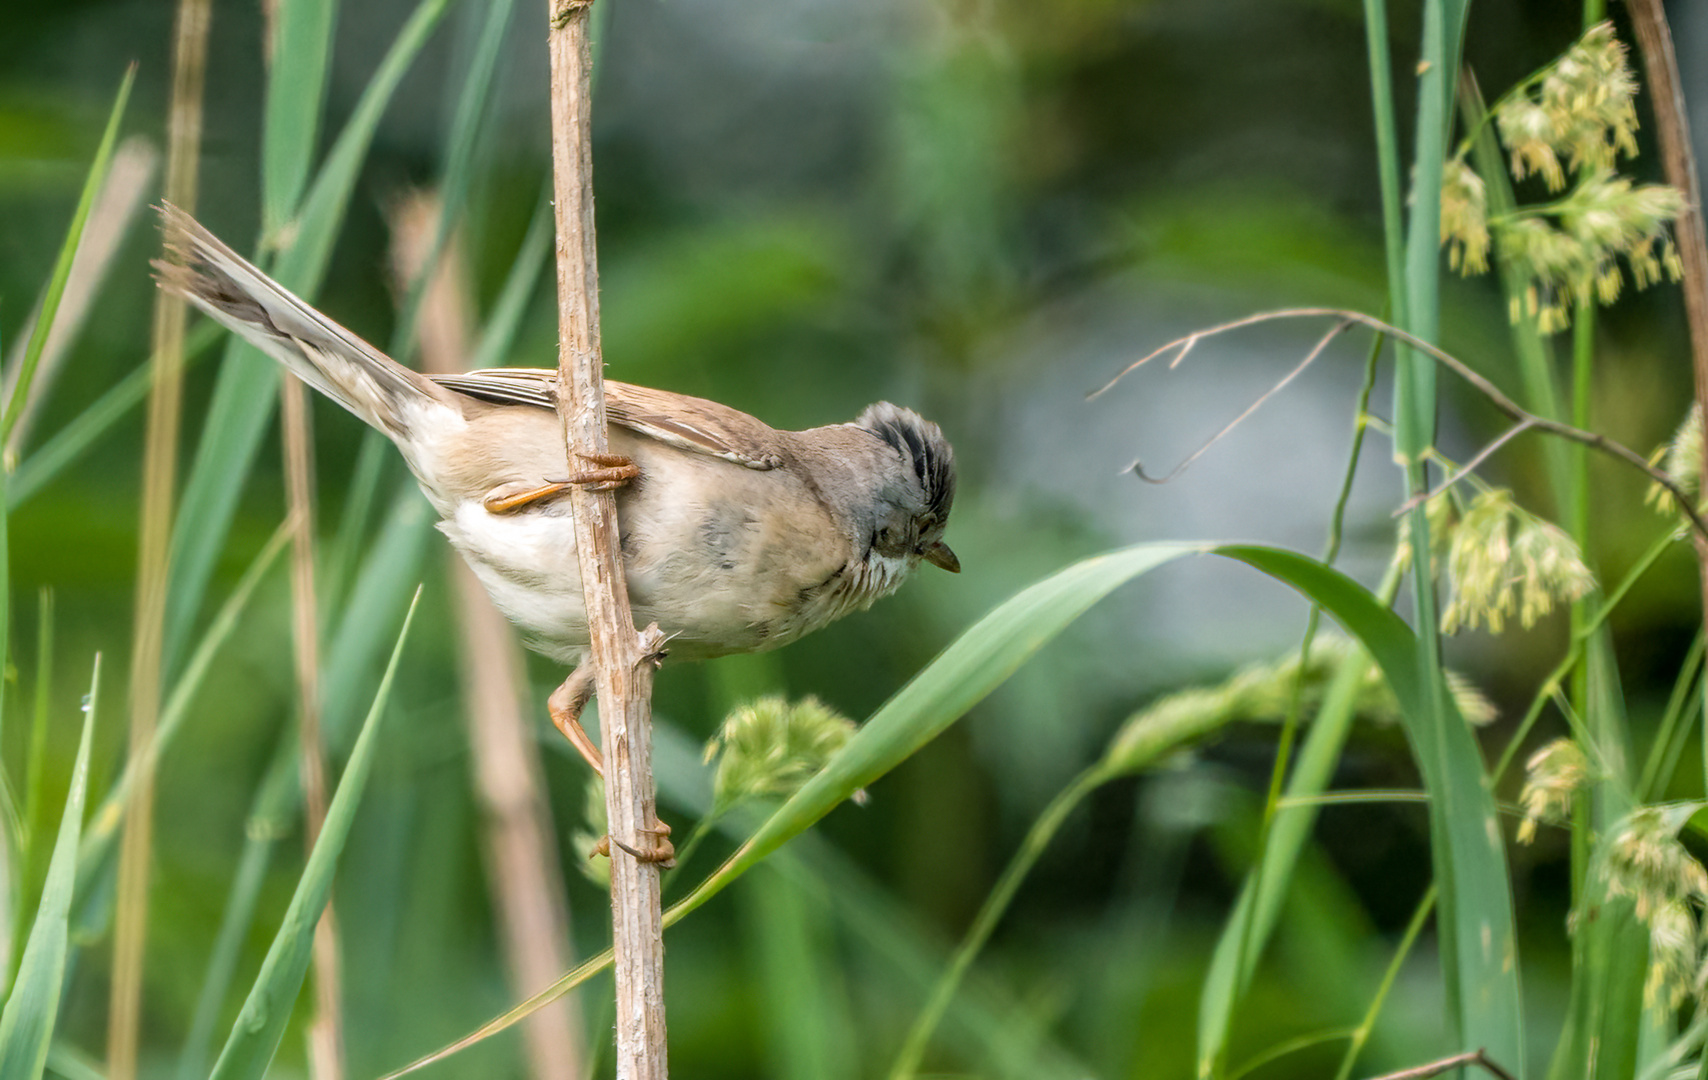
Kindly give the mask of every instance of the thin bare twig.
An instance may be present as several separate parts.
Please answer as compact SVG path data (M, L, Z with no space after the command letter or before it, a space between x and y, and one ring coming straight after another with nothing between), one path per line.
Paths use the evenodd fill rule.
M465 709L477 801L481 809L482 853L512 989L522 998L535 993L572 966L569 908L562 881L562 865L545 789L538 745L525 720L526 682L521 648L515 634L466 563L454 553L447 553L454 584ZM454 233L445 246L418 305L421 368L435 374L459 374L472 354L470 296L461 246ZM588 1073L576 997L573 993L532 1014L522 1026L531 1077L575 1079ZM436 196L425 193L402 200L392 208L393 266L400 298L406 296L434 246L440 203Z
M1312 363L1334 339L1352 326L1352 322L1343 320L1327 332L1301 363L1267 390L1245 410L1163 477L1154 479L1146 473L1137 459L1128 468L1143 481L1160 484L1170 482L1224 437L1236 428L1288 385ZM1196 339L1186 345L1169 365L1171 370L1180 366Z
M136 610L134 615L129 698L129 753L135 758L146 754L153 741L160 710L162 653L181 404L185 302L161 289L155 297L152 348L154 364L144 451ZM154 766L151 760L137 772L120 847L108 1023L108 1075L114 1080L133 1080L136 1075L147 923L154 799ZM180 0L176 15L172 90L168 131L165 194L170 202L194 210L211 0Z
M1395 510L1391 516L1397 518L1408 512L1419 504L1440 494L1470 474L1501 447L1518 435L1535 427L1531 421L1525 420L1510 428L1488 444L1452 474L1432 489L1415 495Z
M1704 233L1699 182L1673 43L1661 0L1628 0L1627 6L1648 77L1664 174L1668 182L1684 195L1684 206L1673 227L1683 269L1682 286L1690 335L1696 406L1702 415L1708 415L1708 239ZM1696 539L1704 610L1708 614L1708 535L1699 533ZM1708 466L1708 441L1704 441L1704 464ZM1691 502L1681 498L1678 503L1688 509Z
M1467 1065L1481 1067L1499 1080L1514 1080L1512 1074L1489 1059L1484 1050L1479 1049L1411 1068L1381 1075L1370 1080L1424 1080Z
M1285 309L1260 313L1196 331L1164 345L1131 364L1102 387L1088 395L1088 400L1100 396L1131 372L1168 351L1188 348L1201 340L1247 326L1290 318L1331 317L1368 327L1403 342L1442 364L1480 392L1495 408L1521 424L1525 430L1538 430L1588 446L1636 468L1673 495L1702 543L1708 543L1708 527L1692 500L1672 478L1628 447L1602 435L1538 416L1517 405L1490 381L1447 352L1376 317L1346 309L1313 307ZM1321 350L1320 344L1307 361L1314 360ZM1295 377L1297 369L1282 382Z
M570 489L578 554L591 640L589 654L596 674L612 855L613 944L616 993L616 1073L620 1080L663 1080L668 1075L663 987L663 955L659 866L635 858L630 851L653 848L658 828L651 764L650 701L653 670L663 642L656 625L637 635L630 612L613 494L576 485ZM591 0L551 0L548 43L551 67L552 135L560 335L557 406L565 431L566 463L608 452L598 320L598 297L591 158Z

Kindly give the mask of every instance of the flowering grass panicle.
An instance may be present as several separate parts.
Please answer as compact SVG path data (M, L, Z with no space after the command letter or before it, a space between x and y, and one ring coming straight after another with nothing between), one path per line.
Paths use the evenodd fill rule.
M1693 498L1700 498L1703 460L1703 427L1701 410L1694 404L1669 441L1651 457L1651 463L1660 466L1677 486ZM1679 509L1671 492L1658 483L1652 484L1646 499L1664 513L1677 513Z
M1503 632L1507 619L1516 614L1524 628L1531 627L1559 601L1574 601L1594 588L1594 579L1571 538L1556 526L1517 507L1508 489L1490 489L1476 495L1452 532L1447 559L1453 593L1442 614L1442 632L1451 634L1463 627L1473 628L1486 623L1491 633Z
M1616 301L1624 284L1623 260L1638 288L1681 277L1681 264L1668 230L1685 206L1679 191L1664 185L1640 185L1615 173L1619 157L1637 154L1635 96L1638 86L1624 46L1606 22L1593 27L1556 61L1513 89L1494 108L1492 116L1516 180L1538 175L1552 193L1566 190L1569 173L1577 178L1572 190L1553 203L1523 206L1489 218L1481 180L1466 162L1471 139L1444 166L1442 189L1442 239L1453 267L1468 275L1486 271L1490 239L1503 262L1523 272L1529 284L1510 301L1513 321L1532 316L1545 333L1569 327L1573 307Z
M1611 168L1619 155L1635 156L1637 120L1634 101L1638 86L1624 45L1615 36L1611 22L1603 22L1591 28L1556 61L1516 89L1495 110L1495 123L1510 152L1513 178L1521 180L1532 174L1540 175L1551 191L1565 187L1565 172L1559 156L1565 154L1567 166L1574 171Z
M1610 895L1631 897L1638 918L1648 923L1654 914L1670 904L1708 901L1708 873L1678 839L1678 831L1703 804L1683 803L1640 807L1626 816L1612 831L1606 846L1602 870Z
M1209 730L1234 722L1272 721L1284 718L1297 697L1301 714L1308 718L1320 708L1330 682L1346 660L1357 659L1362 665L1353 706L1357 715L1385 723L1398 722L1400 707L1379 669L1363 648L1349 638L1325 634L1314 638L1307 661L1301 666L1299 652L1242 668L1219 685L1185 689L1163 696L1132 715L1113 739L1105 760L1115 771L1123 771L1129 764L1150 762L1143 749L1158 730ZM1472 684L1456 672L1447 672L1448 686L1462 715L1474 725L1486 724L1496 717L1495 705Z
M1466 275L1487 272L1490 243L1484 182L1463 159L1457 157L1448 161L1444 168L1442 188L1441 240L1448 248L1451 267Z
M763 798L782 798L790 795L817 773L857 730L853 722L810 695L793 704L780 696L767 696L738 707L729 714L719 732L706 745L705 762L718 762L714 782L714 818L746 801Z
M1568 818L1575 793L1583 787L1589 777L1589 762L1581 747L1572 739L1562 738L1549 743L1530 757L1526 764L1526 779L1519 798L1525 815L1517 831L1518 842L1528 844L1534 840L1538 825L1542 823L1561 824Z
M1693 992L1699 992L1697 981L1700 964L1700 929L1693 909L1686 902L1675 900L1657 906L1648 921L1650 950L1649 968L1644 987L1644 1003L1651 1007L1659 1004L1668 1009L1677 1009Z

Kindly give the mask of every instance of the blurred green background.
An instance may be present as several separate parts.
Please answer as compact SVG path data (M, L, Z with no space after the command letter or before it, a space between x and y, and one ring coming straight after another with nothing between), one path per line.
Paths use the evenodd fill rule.
M1361 8L1348 0L905 0L855 5L813 0L602 0L595 150L605 356L611 376L718 399L790 429L845 420L878 398L907 404L939 422L955 444L962 482L948 536L966 571L954 578L926 568L897 596L774 655L666 667L658 681L664 815L684 834L705 781L692 756L734 699L764 690L816 695L853 718L867 715L970 622L1024 585L1079 556L1140 539L1263 539L1318 553L1347 449L1367 342L1349 338L1172 484L1150 487L1124 470L1135 459L1166 473L1297 362L1322 328L1277 323L1200 345L1180 371L1144 370L1092 403L1084 395L1169 338L1256 310L1330 304L1379 313L1386 295ZM671 1053L679 1076L714 1077L881 1076L933 978L1033 817L1130 713L1161 691L1208 681L1297 641L1305 605L1283 588L1230 565L1183 565L1116 596L871 793L668 935ZM1027 881L928 1061L952 1075L1190 1077L1199 980L1250 853L1275 730L1254 724L1157 776L1100 790ZM480 850L442 540L406 545L426 588L378 760L338 881L350 1076L371 1077L442 1045L510 1004ZM172 1074L267 761L293 721L289 590L276 571L243 621L161 773L143 1033L144 1075ZM7 5L0 32L0 346L15 342L52 264L124 65L140 63L125 133L162 141L174 5L162 0ZM1424 811L1401 801L1330 808L1235 1036L1235 1063L1284 1038L1353 1024L1430 875ZM110 701L121 701L133 602L142 420L140 408L10 520L17 668L32 669L37 589L56 596L51 782L61 798L91 654L106 653ZM486 3L458 0L402 84L363 169L318 306L372 342L392 341L398 306L387 276L387 206L435 178ZM482 312L495 301L547 180L545 13L523 3L510 27L461 234ZM256 3L214 3L199 218L242 250L258 235L264 20ZM1665 286L1629 297L1602 318L1594 427L1644 451L1669 435L1690 399L1677 290ZM158 237L146 213L136 220L34 428L45 439L145 359ZM1634 730L1651 728L1699 616L1694 567L1682 544L1614 618ZM1513 854L1534 1039L1543 1055L1564 1011L1566 847L1546 835ZM1580 29L1577 4L1492 1L1472 6L1466 61L1490 96L1562 51ZM1451 640L1448 658L1503 708L1503 733L1564 640L1559 618L1531 632ZM1404 971L1362 1073L1424 1061L1440 1036L1439 971L1426 939ZM324 125L336 133L412 5L372 0L341 5ZM1385 438L1367 443L1341 566L1370 584L1386 565L1400 484ZM1492 280L1451 281L1444 294L1443 344L1500 380L1512 366L1503 304ZM564 673L531 657L534 711L565 868L577 864L586 772L544 720L543 697ZM1592 565L1619 573L1660 527L1630 473L1599 470ZM282 518L285 486L271 435L247 486L204 620ZM358 421L315 402L320 529L335 536L364 434ZM100 936L74 968L62 1035L97 1056L104 1040L109 939ZM1369 725L1353 735L1336 787L1417 787L1400 731ZM295 835L278 845L237 983L247 986L302 866ZM549 270L538 282L509 365L551 366L556 334ZM565 869L578 957L603 948L608 913L599 887ZM1465 457L1496 429L1493 412L1451 388L1441 446ZM521 1075L523 1054L512 1032L428 1075ZM1688 80L1708 80L1708 15L1682 3L1673 17ZM1521 442L1489 467L1545 513L1537 446ZM212 358L186 379L185 455L193 451L213 382ZM108 710L97 736L96 791L123 757L122 709ZM1340 1054L1332 1045L1262 1068L1264 1078L1323 1076ZM608 980L580 997L592 1046L609 1039ZM1396 71L1412 66L1417 10L1392 9ZM301 1038L291 1035L273 1074L305 1070ZM387 456L379 507L412 482ZM8 725L0 753L19 761L25 731Z

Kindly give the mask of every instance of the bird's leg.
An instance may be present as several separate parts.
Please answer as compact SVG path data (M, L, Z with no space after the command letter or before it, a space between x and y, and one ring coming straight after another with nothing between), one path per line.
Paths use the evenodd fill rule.
M577 454L585 461L597 467L578 471L565 479L537 484L527 481L511 481L491 489L483 499L483 507L491 514L509 514L558 496L573 485L585 486L592 491L607 491L619 488L640 475L640 469L627 456L612 454Z
M596 673L591 659L585 657L548 699L548 711L555 726L572 744L602 779L604 775L602 753L591 741L578 719L594 692ZM657 821L655 827L636 830L652 840L642 849L637 849L608 835L600 840L589 854L609 856L612 843L641 862L656 863L667 869L675 865L675 851L668 838L672 830L664 821Z
M590 658L585 656L566 679L548 698L547 707L554 725L572 744L596 772L603 778L603 765L601 752L592 742L579 720L580 714L594 694L596 673Z

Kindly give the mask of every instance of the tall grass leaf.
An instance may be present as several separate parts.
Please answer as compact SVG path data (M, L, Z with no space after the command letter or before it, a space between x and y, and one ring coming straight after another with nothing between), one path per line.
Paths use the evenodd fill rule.
M439 258L464 207L478 158L476 149L488 112L501 51L506 38L514 0L489 0L486 14L452 119L439 182L439 214L430 248L409 286L402 308L390 354L401 360L412 352L417 332L419 309L428 283L432 280Z
M330 806L322 830L305 867L283 921L211 1075L211 1080L261 1080L276 1051L310 963L314 929L329 896L334 872L372 766L377 735L419 598L418 590L400 629L387 667Z
M152 382L154 361L150 358L107 390L76 417L24 458L10 478L6 492L6 510L15 511L83 455L146 398ZM225 331L217 323L208 322L199 325L188 336L184 351L186 370L205 355L210 347Z
M53 664L53 592L43 587L39 601L35 707L28 746L24 786L25 796L21 834L15 841L18 855L12 892L14 908L12 942L24 941L26 929L25 922L38 894L38 882L45 873L42 848L46 837L45 775L50 714ZM13 955L7 962L7 987L16 976L16 964L21 958ZM0 531L6 525L0 520ZM0 544L0 557L5 553Z
M383 649L417 579L430 521L424 501L413 491L401 496L363 563L341 621L333 634L322 674L323 714L329 744L335 746L353 721L359 689ZM252 924L274 847L295 819L300 801L299 755L294 734L282 739L246 819L244 842L211 955L198 993L190 1030L179 1058L179 1080L193 1080L206 1075L206 1062L218 1017Z
M1361 586L1310 558L1273 548L1233 545L1218 549L1218 553L1242 560L1305 593L1360 639L1382 671L1401 706L1403 721L1428 793L1436 881L1441 886L1442 950L1451 954L1462 1047L1484 1049L1497 1064L1520 1076L1524 1074L1523 1027L1512 898L1501 834L1481 755L1470 730L1442 686L1440 671L1418 664L1420 638Z
M1278 811L1260 863L1247 875L1234 908L1217 941L1200 995L1198 1075L1207 1076L1213 1063L1224 1060L1233 1010L1248 986L1268 942L1300 856L1318 816L1317 807L1299 806ZM1365 669L1365 658L1356 653L1342 663L1312 724L1286 789L1288 799L1319 795L1326 789L1355 715L1356 693Z
M182 498L174 532L173 577L168 602L165 658L168 671L173 669L197 613L273 408L279 380L278 366L252 348L234 341L226 356ZM353 187L379 122L401 79L443 16L451 0L421 0L376 71L310 189L293 227L294 242L279 258L274 277L297 294L311 298L321 282Z
M385 523L366 556L336 628L327 636L328 644L322 671L322 720L329 752L335 754L347 743L364 701L362 687L390 641L390 629L421 577L421 566L434 521L430 506L414 488L400 492Z
M222 646L228 641L254 592L284 548L290 533L282 526L257 555L201 638L193 655L167 696L152 740L144 753L128 759L121 773L91 818L79 854L79 879L87 892L88 883L104 869L127 811L129 798L137 774L154 767L178 734Z
M337 0L282 0L274 7L270 59L262 136L262 226L265 237L275 237L295 211L304 189L317 143L327 83L338 5Z
M299 747L295 731L285 730L244 821L244 841L212 949L200 983L188 1033L180 1053L177 1071L178 1080L203 1080L208 1074L208 1064L221 1013L249 935L276 844L291 834L301 796Z
M59 252L40 311L25 349L14 391L0 419L0 445L7 440L22 413L34 375L53 325L91 209L107 174L118 132L136 74L134 62L126 71L81 194L69 229Z
M537 203L536 210L483 332L470 367L475 369L502 366L511 348L519 324L547 261L554 237L554 222L549 180Z
M98 709L101 661L97 654L69 791L43 892L15 982L0 1015L0 1076L10 1080L34 1080L42 1075L58 1014L67 960L70 910L75 883L76 859L87 787L91 741Z

